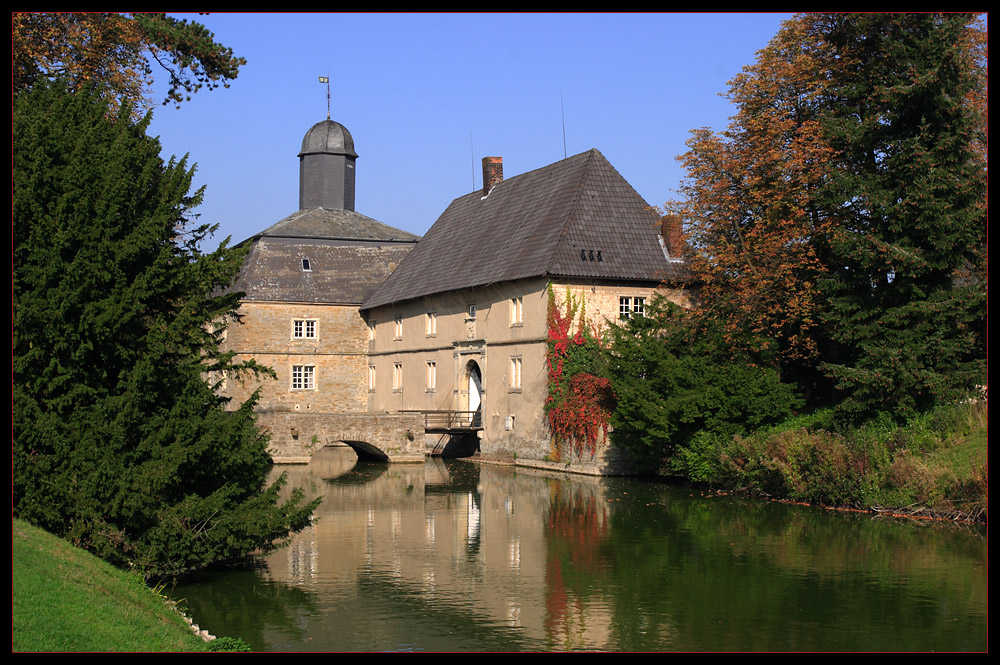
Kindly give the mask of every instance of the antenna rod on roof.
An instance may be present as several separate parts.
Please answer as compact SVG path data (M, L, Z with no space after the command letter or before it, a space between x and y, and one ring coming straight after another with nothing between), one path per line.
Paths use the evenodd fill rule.
M566 132L565 127L565 118L563 100L563 94L560 90L560 100L562 123L562 128L564 148L564 160L567 156Z
M319 76L319 83L326 83L327 89L327 118L328 122L331 118L330 109L330 91L329 76Z

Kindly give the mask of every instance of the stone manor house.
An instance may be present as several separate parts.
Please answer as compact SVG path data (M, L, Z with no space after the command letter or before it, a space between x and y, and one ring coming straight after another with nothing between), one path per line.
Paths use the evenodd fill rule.
M271 436L270 450L276 461L306 461L320 447L344 442L363 455L395 461L422 460L425 452L480 449L482 457L594 473L614 472L615 459L604 451L594 458L547 463L551 445L545 413L548 285L561 301L569 291L584 301L589 322L643 315L644 306L657 290L679 304L688 306L687 272L680 255L680 230L666 225L596 148L505 181L500 157L483 158L483 189L456 198L421 239L354 211L356 156L352 135L339 123L326 119L308 130L300 148L300 209L245 242L252 245L234 289L244 292L239 319L227 327L225 347L275 370L276 380L224 382L223 391L241 402L259 387L258 420Z

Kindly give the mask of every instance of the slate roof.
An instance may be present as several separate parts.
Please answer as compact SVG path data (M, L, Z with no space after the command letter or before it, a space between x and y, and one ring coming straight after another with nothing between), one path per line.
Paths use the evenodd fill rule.
M355 151L353 138L347 128L337 122L328 119L317 123L307 131L303 139L301 150L299 156L318 153L327 154L341 154L356 158L359 157Z
M260 237L253 244L237 279L230 289L245 292L244 299L250 301L275 301L342 304L360 305L414 247L412 243L377 244L368 242L270 237ZM302 262L304 258L309 260L310 270L303 270Z
M635 281L679 281L689 279L685 264L668 259L659 236L659 217L598 150L592 149L556 163L500 182L485 198L480 190L455 199L394 273L363 303L362 310L441 292L530 277L544 276Z
M348 304L360 305L415 246L418 236L392 227L351 210L315 208L297 211L244 242L253 244L239 275L229 290L245 292L244 300ZM309 259L310 271L303 270L302 259Z
M353 210L315 208L298 211L279 221L254 237L282 237L413 242L418 236L384 224Z

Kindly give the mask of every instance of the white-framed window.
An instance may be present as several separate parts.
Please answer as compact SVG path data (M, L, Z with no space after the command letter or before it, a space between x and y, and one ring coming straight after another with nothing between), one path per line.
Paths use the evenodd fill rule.
M523 325L523 297L518 297L510 299L510 325L514 326Z
M427 312L425 318L425 332L427 336L432 336L437 334L437 326L436 322L437 316L436 312Z
M315 366L311 365L294 365L292 368L291 389L296 390L315 389Z
M368 366L368 389L371 393L375 390L376 382L376 367L373 363Z
M318 320L313 319L294 319L292 323L292 335L293 339L317 339Z
M620 319L626 319L630 318L631 312L631 297L626 296L622 296L619 298L620 314Z
M475 302L468 305L468 314L467 319L472 320L476 319L476 315L477 311Z
M510 389L517 390L521 389L522 358L518 356L510 357L510 378L509 385Z
M395 362L393 366L393 391L402 391L402 378L403 366L401 362Z
M436 390L436 362L432 361L428 361L426 364L426 389L428 392L432 392Z
M403 320L401 316L396 316L394 319L394 339L402 339L403 329Z
M375 341L376 337L376 320L372 319L368 321L368 337L369 341Z
M622 296L619 298L620 308L620 319L629 319L632 315L639 316L645 316L645 297L636 297Z
M302 258L302 270L306 272L312 271L311 270L311 264L309 259L307 258Z
M505 420L505 430L509 431L513 431L516 426L516 416L512 415L508 415Z

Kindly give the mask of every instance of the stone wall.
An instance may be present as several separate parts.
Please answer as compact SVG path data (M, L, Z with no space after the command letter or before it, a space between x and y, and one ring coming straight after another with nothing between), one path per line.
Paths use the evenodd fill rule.
M343 442L353 446L359 454L382 452L392 462L423 462L425 454L424 422L421 414L330 413L258 410L258 426L271 438L267 449L276 463L305 463L322 447Z
M277 378L262 377L227 378L223 392L237 403L244 401L257 389L261 391L258 406L261 411L269 410L325 413L366 411L367 407L366 377L367 373L367 328L356 306L321 304L269 302L242 302L239 312L241 321L230 323L222 349L237 352L237 361L252 359L274 371ZM293 382L295 367L311 368L310 386L296 386ZM295 337L295 321L302 322L301 337Z

